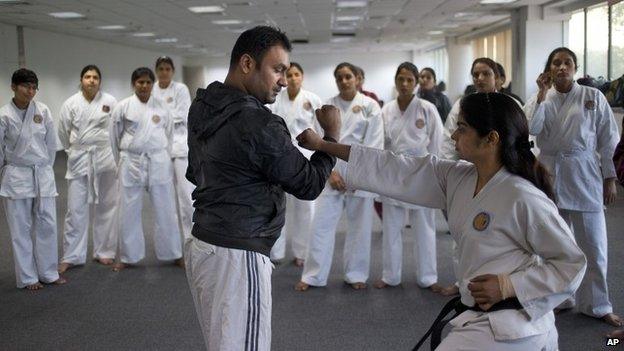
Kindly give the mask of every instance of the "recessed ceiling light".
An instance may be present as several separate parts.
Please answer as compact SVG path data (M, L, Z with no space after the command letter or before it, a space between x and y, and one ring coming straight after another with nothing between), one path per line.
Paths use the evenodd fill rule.
M156 41L154 42L159 43L174 43L178 41L178 39L176 38L159 38L154 40Z
M330 42L335 43L346 43L351 41L351 37L335 37L330 39Z
M221 6L194 6L192 7L188 7L188 8L191 12L198 13L217 13L224 12L225 8Z
M345 1L338 0L336 3L336 7L339 8L353 8L366 7L367 5L367 1L365 0L343 0Z
M137 37L151 37L155 36L155 33L149 32L142 32L138 33L133 33L132 36Z
M519 0L481 0L480 3L481 4L487 5L488 4L507 4L512 3L517 1Z
M49 13L50 16L61 19L67 19L84 18L85 16L79 13L73 12L52 12L54 13Z
M122 25L106 25L104 26L100 26L96 27L99 29L106 30L118 30L125 29L126 27Z
M243 22L244 21L233 19L228 19L224 20L216 20L212 21L213 24L220 25L231 25L242 24Z
M336 16L336 21L359 21L363 19L363 17L358 15L354 15L348 16L344 15L346 16Z
M433 31L429 31L428 34L431 35L439 35L444 33L444 31L436 30L431 30Z

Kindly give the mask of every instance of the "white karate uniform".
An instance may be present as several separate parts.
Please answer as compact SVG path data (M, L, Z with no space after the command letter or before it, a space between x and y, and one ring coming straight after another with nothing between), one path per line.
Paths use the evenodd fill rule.
M554 87L547 92L545 100L537 105L537 96L533 96L527 103L525 112L529 120L530 133L537 136L537 141L541 149L539 159L546 167L552 175L557 204L563 217L573 229L577 242L588 258L588 267L586 276L578 291L577 298L577 306L581 312L596 317L601 317L613 311L608 293L607 278L607 239L605 218L603 208L603 179L616 177L615 167L612 160L615 148L619 140L618 129L611 109L602 93L597 89L573 83L571 91L564 94L557 92Z
M382 222L383 230L382 240L383 266L382 281L390 285L397 285L401 282L402 260L402 231L404 230L414 237L414 254L416 261L416 276L418 285L423 288L428 287L437 282L435 210L406 203L382 195L381 200L383 204L383 218ZM443 124L435 106L427 101L414 96L404 112L400 110L397 100L393 100L384 106L382 110L385 138L385 149L398 154L417 156L423 156L429 154L438 155L442 140ZM410 222L410 230L404 227L406 219Z
M171 155L173 164L174 176L174 186L176 194L178 206L177 211L181 223L184 238L189 238L191 235L193 210L193 203L191 195L195 186L187 180L185 176L188 165L188 146L187 139L188 135L187 124L188 114L191 103L190 93L188 88L185 84L172 81L167 88L161 89L158 83L154 84L152 95L164 101L171 111L173 118L173 144L171 148Z
M271 289L271 275L273 266L268 257L256 252L216 246L193 237L185 242L184 256L188 283L192 287L191 292L207 350L212 351L230 350L267 351L271 349L271 310L272 306Z
M290 194L286 194L286 213L285 223L280 236L275 243L271 251L271 260L283 260L286 254L286 241L290 240L294 258L304 259L306 255L314 212L314 201L300 200ZM315 109L322 107L322 100L316 95L302 88L292 102L289 98L287 89L283 89L278 95L275 102L269 106L273 113L283 118L291 135L293 143L306 158L310 159L312 152L306 149L299 147L296 138L300 133L309 128L315 128Z
M559 215L555 204L541 191L528 181L503 169L498 171L478 193L474 195L477 173L476 168L471 163L443 160L434 156L410 157L352 145L345 182L351 187L379 193L418 205L447 210L450 230L458 245L459 257L458 283L463 305L472 306L476 303L467 287L471 279L484 274L508 274L523 310L505 309L493 312L465 311L450 322L452 329L437 350L557 350L557 334L552 310L572 294L580 284L586 267L585 257L575 242L570 229Z
M113 112L110 135L113 153L118 164L120 187L119 226L119 251L121 262L133 264L145 257L145 245L141 219L143 191L145 189L149 192L156 219L154 240L156 255L159 260L173 260L182 257L181 240L175 205L175 196L173 182L173 171L170 153L173 125L173 120L164 102L152 96L147 103L142 103L135 94L118 103Z
M87 101L82 92L78 92L65 101L61 108L58 131L60 141L68 156L67 169L65 177L68 181L68 204L65 218L62 262L76 265L86 263L90 208L92 204L94 209L93 230L93 257L114 259L117 246L117 236L116 213L118 195L116 171L116 166L112 153L109 136L109 127L111 114L117 102L114 97L106 93L98 92L91 102Z
M336 229L344 208L346 212L348 224L343 254L344 270L344 280L348 283L366 282L369 277L371 236L373 216L373 200L376 194L359 190L348 189L344 194L334 189L328 183L316 202L316 208L312 228L312 232L303 270L302 281L312 286L322 286L326 285L334 251ZM340 143L352 145L359 144L375 148L382 149L384 141L383 122L380 108L376 101L358 92L352 101L344 101L338 96L329 100L326 104L334 105L340 110L342 122L340 137ZM347 165L344 161L338 160L334 169L344 178L345 171Z
M58 268L57 235L55 197L57 196L53 167L56 152L59 147L56 129L49 109L43 103L32 101L26 110L21 110L12 102L0 108L0 159L2 167L0 171L0 196L4 198L4 206L12 242L17 287L22 288L39 282L50 283L59 279Z

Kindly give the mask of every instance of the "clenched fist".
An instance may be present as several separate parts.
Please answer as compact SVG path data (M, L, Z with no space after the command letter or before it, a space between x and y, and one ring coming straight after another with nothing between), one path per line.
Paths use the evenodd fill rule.
M329 136L338 142L340 135L341 123L340 112L335 106L329 105L323 105L321 108L316 110L315 112L318 122L325 132L325 136Z
M298 145L306 149L314 151L319 151L321 144L325 141L316 133L312 129L308 128L296 137L297 142L298 140Z

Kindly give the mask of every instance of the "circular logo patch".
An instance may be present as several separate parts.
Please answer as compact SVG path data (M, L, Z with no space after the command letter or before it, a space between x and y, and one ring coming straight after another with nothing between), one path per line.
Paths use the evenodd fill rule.
M310 111L312 108L311 102L307 101L303 104L303 108L308 111Z
M42 123L43 119L44 118L40 115L36 115L33 117L33 121L38 124Z
M424 120L422 119L418 119L415 124L418 129L420 129L424 128L425 124Z
M595 108L595 102L593 100L589 100L585 102L585 108L588 110L594 110Z
M166 103L172 103L174 101L173 97L168 97L166 101L168 102Z
M106 113L110 112L110 107L107 105L103 105L102 107L102 111Z
M158 124L160 122L161 118L157 115L153 115L152 120L155 124Z
M353 113L360 113L362 111L362 107L358 105L357 105L353 107L352 110Z
M473 228L478 231L484 231L488 226L490 222L490 216L489 214L485 212L480 212L473 220Z

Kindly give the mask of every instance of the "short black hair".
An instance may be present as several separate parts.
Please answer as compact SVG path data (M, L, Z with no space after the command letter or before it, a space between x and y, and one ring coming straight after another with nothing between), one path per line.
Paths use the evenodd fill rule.
M489 58L485 57L482 57L475 59L472 64L470 72L471 72L471 76L477 63L481 63L486 65L490 67L492 70L496 78L500 77L500 73L497 67L497 66L496 62Z
M401 63L398 67L395 75L395 79L397 78L400 73L400 71L404 69L410 72L414 75L415 79L418 80L419 74L419 72L417 66L410 62L405 62Z
M18 85L26 83L38 85L38 78L34 71L25 68L21 68L17 70L12 74L11 83L13 85Z
M304 73L304 71L302 67L299 63L295 62L291 62L290 65L289 69L293 68L294 67L298 69L303 75Z
M81 71L80 78L82 79L85 74L89 71L92 70L96 71L101 81L102 77L101 72L99 68L96 65L92 64L88 64L90 65L86 65Z
M233 69L238 63L241 57L245 54L247 54L253 58L259 66L268 50L272 47L278 45L282 46L286 51L290 52L292 49L291 43L285 33L280 30L280 29L268 26L257 26L248 30L247 30L240 35L233 48L230 59L230 69Z
M425 71L429 72L432 76L435 84L436 81L437 83L437 78L434 69L433 69L429 67L426 67L422 69L420 73L423 73L421 72Z
M135 82L140 78L147 75L151 80L153 83L155 80L155 76L153 72L150 68L144 67L140 67L136 69L135 69L132 74L131 79L133 86Z
M173 68L171 69L175 70L175 67L173 61L170 57L166 56L161 56L157 58L155 65L155 69L158 69L159 65L163 64L164 63L168 64Z
M348 62L342 62L337 65L333 73L335 78L337 77L337 71L345 67L349 69L356 78L358 74L358 67Z
M578 69L578 62L576 54L573 51L566 47L558 47L551 52L548 57L545 65L544 72L548 72L550 70L550 66L553 60L555 55L560 52L562 52L566 53L572 57L575 67L575 69Z

